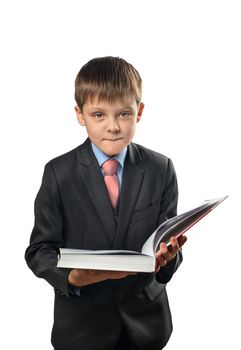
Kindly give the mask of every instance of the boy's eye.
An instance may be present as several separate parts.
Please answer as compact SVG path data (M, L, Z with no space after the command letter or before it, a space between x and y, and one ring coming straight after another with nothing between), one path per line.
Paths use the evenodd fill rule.
M121 112L120 115L121 118L129 118L131 115L131 113L126 111L127 112Z
M103 114L99 112L95 112L94 114L93 112L93 116L97 118L95 119L99 119L104 116L103 115Z

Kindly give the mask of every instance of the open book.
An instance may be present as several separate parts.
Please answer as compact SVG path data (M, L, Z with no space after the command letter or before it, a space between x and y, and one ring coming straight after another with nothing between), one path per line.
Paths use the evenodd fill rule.
M205 216L224 200L227 196L216 199L205 201L203 204L191 210L177 216L171 218L159 225L157 228L146 241L142 247L142 251L140 252L124 250L86 250L74 249L60 248L59 259L56 267L63 268L97 269L102 270L128 271L137 272L155 272L155 253L158 251L160 242L164 242L168 245L171 237L174 236L178 238L182 235Z

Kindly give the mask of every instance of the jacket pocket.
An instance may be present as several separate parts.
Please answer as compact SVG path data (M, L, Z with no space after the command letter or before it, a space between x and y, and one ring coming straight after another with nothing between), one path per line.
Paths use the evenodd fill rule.
M158 213L160 208L159 202L156 202L154 203L148 207L137 211L133 213L130 223L136 222L147 218Z
M153 301L159 296L160 296L165 289L165 284L164 284L157 282L155 278L153 278L150 283L146 286L144 288L144 292L149 300L152 301Z

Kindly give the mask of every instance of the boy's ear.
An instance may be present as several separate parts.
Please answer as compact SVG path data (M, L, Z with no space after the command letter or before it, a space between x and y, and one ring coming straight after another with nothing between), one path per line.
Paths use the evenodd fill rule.
M137 122L139 122L141 118L143 111L144 107L144 103L140 103L138 112L137 117Z
M85 121L82 113L79 107L77 106L75 106L75 110L77 118L78 121L80 125L85 126Z

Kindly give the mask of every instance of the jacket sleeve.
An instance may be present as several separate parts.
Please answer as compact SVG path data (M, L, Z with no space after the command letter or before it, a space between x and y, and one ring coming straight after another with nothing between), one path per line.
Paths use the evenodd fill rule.
M64 234L63 236L64 227L63 212L60 193L52 165L49 161L45 166L42 182L41 186L35 200L34 205L35 222L30 239L30 244L25 253L25 258L29 267L37 277L43 278L48 282L56 289L60 291L67 296L69 295L68 284L68 276L70 269L56 268L58 258L59 248L64 245Z
M159 214L158 225L159 225L166 220L172 217L177 215L178 188L175 170L172 161L168 158L168 163L165 182L161 203L160 216ZM156 273L156 277L157 281L161 283L165 283L169 282L172 277L174 273L182 262L182 252L180 248L175 258L171 261L164 267L163 267Z

